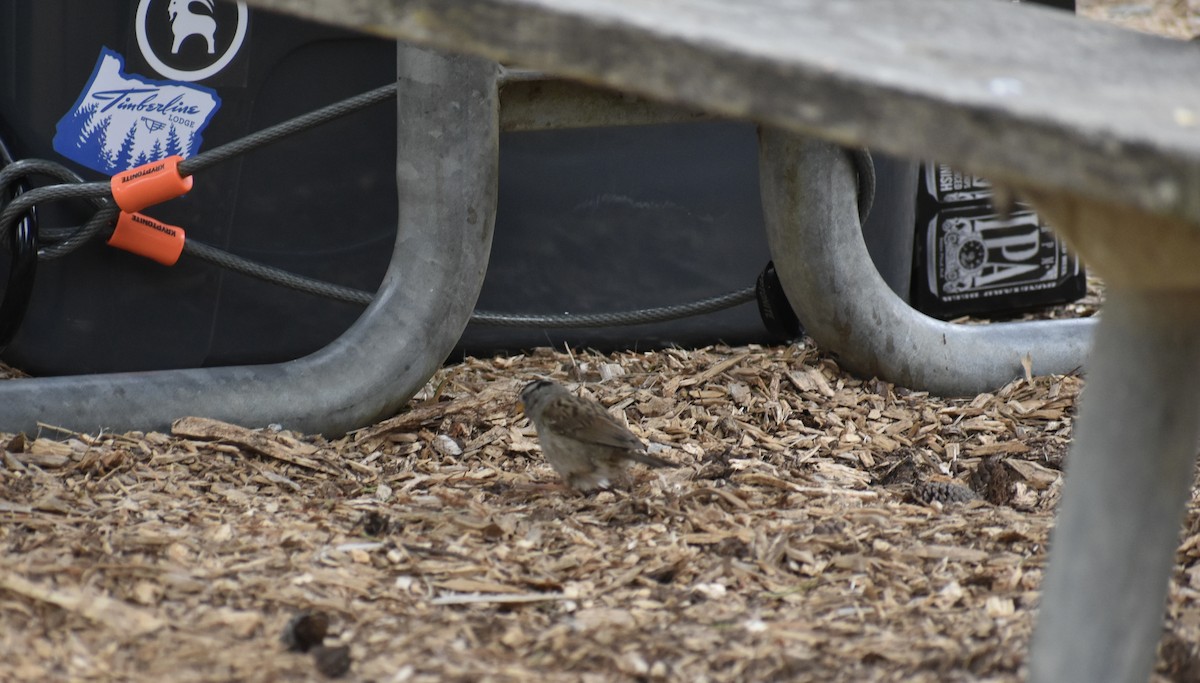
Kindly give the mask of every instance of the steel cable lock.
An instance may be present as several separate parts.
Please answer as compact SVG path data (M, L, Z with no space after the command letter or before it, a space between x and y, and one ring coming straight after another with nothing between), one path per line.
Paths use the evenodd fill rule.
M15 334L30 300L37 259L48 260L68 254L96 236L104 236L108 244L170 266L184 253L251 277L342 302L368 305L374 293L309 278L250 260L188 238L183 228L158 221L140 212L146 208L186 194L193 187L193 174L217 163L396 96L398 85L394 82L288 120L186 159L171 156L117 173L107 182L87 182L64 165L52 161L32 159L14 161L0 139L0 245L11 237L12 259L9 280L0 300L0 352ZM772 264L768 263L755 286L690 303L632 311L590 314L514 314L475 310L470 321L479 325L512 327L575 328L633 325L664 321L708 313L756 300L767 330L781 338L795 338L801 329L786 300ZM74 228L38 229L35 208L38 203L86 199L97 210L86 224ZM866 150L849 150L858 175L859 218L864 221L873 201L875 176L872 161ZM28 189L29 176L47 176L61 183Z

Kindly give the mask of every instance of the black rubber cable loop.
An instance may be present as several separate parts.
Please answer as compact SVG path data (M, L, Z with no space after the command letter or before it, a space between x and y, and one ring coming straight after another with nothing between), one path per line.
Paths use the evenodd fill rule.
M10 269L6 285L0 298L0 353L6 350L19 330L29 306L36 275L38 240L36 209L31 206L19 219L12 232ZM17 197L29 188L25 182L4 182L4 187L0 189L0 197L8 196ZM5 170L14 162L5 142L0 138L0 160Z
M755 291L759 315L769 333L778 340L787 341L798 338L803 332L803 327L788 299L772 259L760 274L757 280ZM876 176L873 160L867 148L846 149L856 174L857 184L857 209L860 226L865 223L873 206L876 190Z
M877 181L873 159L868 149L864 148L856 148L847 150L853 163L857 178L857 203L860 226L866 222L873 207L876 191L876 185Z
M9 276L0 303L0 354L5 351L16 335L28 309L35 281L38 257L38 246L36 209L31 208L19 221L12 233L11 247L12 251Z

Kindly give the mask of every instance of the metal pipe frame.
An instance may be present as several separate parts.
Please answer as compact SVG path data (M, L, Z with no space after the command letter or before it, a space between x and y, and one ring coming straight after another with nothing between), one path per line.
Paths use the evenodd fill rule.
M494 227L498 164L498 64L482 58L444 54L401 44L398 49L398 158L399 220L392 260L376 299L344 334L323 349L300 359L280 364L29 379L0 382L0 431L36 431L42 422L81 431L167 429L175 418L188 415L203 415L254 427L275 423L306 432L339 434L397 412L428 380L452 350L467 323L482 285Z
M994 390L1023 375L1022 360L1028 356L1034 374L1067 373L1083 366L1096 321L1083 319L967 325L942 322L918 312L892 292L873 265L865 245L857 212L855 172L846 152L835 145L779 129L763 128L760 132L760 178L769 244L783 287L807 332L821 347L836 353L845 368L861 376L875 376L903 386L942 395L971 395Z
M263 366L24 379L0 383L0 431L35 431L39 422L78 430L166 429L174 418L193 413L255 426L276 422L309 432L339 434L395 412L427 381L460 337L481 288L495 214L497 131L645 124L712 118L696 111L533 74L501 81L505 72L497 64L400 45L398 183L400 189L400 229L389 270L376 300L350 330L322 350L300 360ZM845 223L845 234L827 231L822 220L807 220L809 200L791 185L768 179L767 158L789 182L808 182L791 167L798 151L785 140L764 144L764 196L778 266L801 318L818 343L842 355L849 369L934 393L966 394L996 387L1020 374L1020 358L1034 348L1035 367L1040 372L1065 372L1082 364L1090 322L1031 323L983 327L950 325L917 313L896 297L877 273L862 241L858 219ZM473 133L459 137L430 135L431 130L459 130ZM809 253L816 244L827 244L826 256L792 257ZM852 283L857 298L829 297ZM909 345L907 354L891 351L901 335ZM796 221L810 230L804 237L791 227ZM996 351L979 357L972 350L985 347ZM841 200L856 196L852 181ZM458 78L471 69L487 75ZM460 110L452 104L461 101L471 104Z

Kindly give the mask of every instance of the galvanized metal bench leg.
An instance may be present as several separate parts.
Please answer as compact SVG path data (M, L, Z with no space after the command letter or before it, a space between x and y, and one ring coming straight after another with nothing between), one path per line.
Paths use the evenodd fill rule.
M845 151L834 145L778 129L763 129L760 133L760 178L770 249L786 293L809 335L822 347L837 354L844 367L862 376L875 376L914 389L942 395L970 395L993 390L1022 375L1022 358L1029 355L1035 374L1067 373L1083 365L1094 326L1093 320L1062 320L968 326L942 322L916 311L891 291L874 267L863 241L856 208L856 177Z
M1164 600L1178 542L1181 519L1192 483L1200 414L1200 293L1141 292L1109 289L1100 323L1073 445L1068 461L1059 519L1050 544L1051 561L1044 583L1038 623L1032 645L1031 682L1062 683L1103 681L1143 683L1148 679L1162 630Z
M398 145L399 227L391 264L377 297L351 328L327 347L307 357L283 364L0 381L0 431L35 431L39 421L80 430L164 429L180 415L203 415L255 426L276 422L307 432L340 433L393 413L424 384L444 360L463 331L476 302L489 256L496 201L498 146L497 66L489 61L403 46L399 50Z

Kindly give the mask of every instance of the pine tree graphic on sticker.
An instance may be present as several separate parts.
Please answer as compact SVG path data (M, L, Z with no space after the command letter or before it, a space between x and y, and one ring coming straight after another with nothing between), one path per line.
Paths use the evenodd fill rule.
M70 125L79 132L74 144L75 148L80 152L82 156L95 159L102 164L111 165L111 158L106 149L107 141L107 126L112 116L105 117L99 121L95 121L97 106L92 104L73 113Z
M93 121L97 108L97 104L91 104L76 111L71 114L70 125L75 129L80 131L76 144L76 149L84 149L89 137L93 135L95 131L95 125Z
M137 122L135 121L131 126L120 146L117 152L114 162L116 169L125 170L133 167L133 149L137 134Z
M166 156L182 155L183 149L175 125L170 125L170 126L166 140Z
M111 117L105 117L99 121L93 121L95 108L92 106L81 127L76 146L82 156L96 160L98 164L104 168L96 169L102 172L111 172L113 168L113 161L111 153L107 150L107 135L108 127Z

